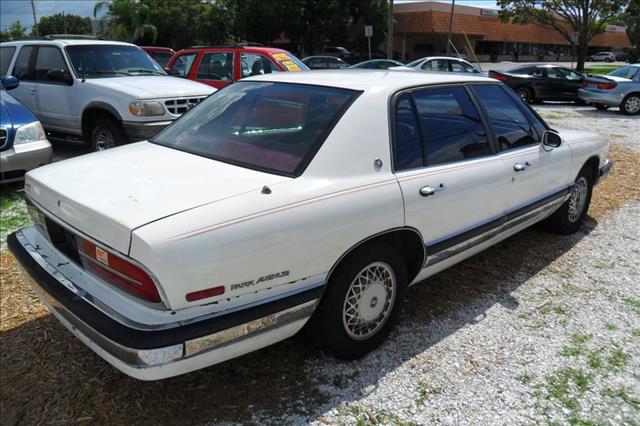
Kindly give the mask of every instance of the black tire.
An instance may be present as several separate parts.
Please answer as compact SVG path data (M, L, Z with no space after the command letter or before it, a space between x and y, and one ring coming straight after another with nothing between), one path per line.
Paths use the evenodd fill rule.
M593 172L589 166L585 166L577 176L570 198L545 221L546 228L552 232L565 235L573 233L577 231L583 223L588 211L591 199L593 187ZM575 206L577 202L580 206Z
M640 93L633 93L626 96L623 100L620 105L620 109L623 114L628 115L636 115L640 114Z
M531 103L534 99L533 91L528 87L526 86L520 86L515 89L517 94L518 94L523 101L527 103Z
M372 243L361 248L346 257L332 273L323 297L306 330L309 337L315 344L338 358L349 360L362 357L380 345L390 333L398 319L407 288L407 268L403 258L394 246ZM374 288L370 285L359 293L359 299L355 300L358 295L350 292L355 279L368 268L377 268L392 271L395 282L395 288L393 292L388 288L383 286ZM365 318L376 314L376 309L383 309L378 316L370 321L348 326L349 318ZM364 334L358 339L353 336L358 324L366 324ZM358 303L350 308L347 305L347 297L350 293L352 301L360 302L367 299L360 309ZM378 305L380 292L391 300L383 305ZM361 309L366 313L361 315Z
M609 109L609 106L604 104L597 103L595 104L594 104L597 110L601 111L605 111L605 110Z
M128 139L121 125L113 119L105 118L100 118L95 121L92 129L91 130L90 141L93 151L100 151L122 145L128 142Z

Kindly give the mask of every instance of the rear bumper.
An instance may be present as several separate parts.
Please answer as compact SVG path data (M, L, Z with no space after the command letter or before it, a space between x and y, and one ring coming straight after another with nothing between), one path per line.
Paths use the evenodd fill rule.
M51 144L45 138L45 140L16 145L9 149L0 153L0 179L3 183L22 180L25 173L39 166L50 163L53 155Z
M204 317L185 323L181 321L156 329L135 328L111 317L96 307L96 301L80 287L65 276L38 251L42 249L31 244L25 233L30 228L12 233L8 238L8 246L23 270L25 276L40 299L65 327L102 358L127 375L143 380L155 380L175 376L222 362L280 341L293 335L304 325L313 312L321 295L323 286L318 285L281 298L230 313Z
M153 137L173 122L165 120L164 121L152 122L134 122L124 121L123 126L124 130L131 142L135 142L143 140L147 140Z
M624 96L615 90L602 91L585 89L578 89L578 98L586 102L597 104L601 104L613 107L619 106Z

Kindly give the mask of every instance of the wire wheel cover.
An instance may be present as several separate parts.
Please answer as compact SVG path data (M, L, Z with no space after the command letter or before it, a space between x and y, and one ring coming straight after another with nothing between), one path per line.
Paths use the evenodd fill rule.
M586 177L580 177L576 182L571 195L569 202L569 222L575 223L579 219L582 214L585 207L586 202L588 193L588 183Z
M355 340L364 340L377 333L386 322L393 308L396 294L396 279L392 268L384 262L374 262L362 269L352 282L348 290L343 307L343 324L348 335Z

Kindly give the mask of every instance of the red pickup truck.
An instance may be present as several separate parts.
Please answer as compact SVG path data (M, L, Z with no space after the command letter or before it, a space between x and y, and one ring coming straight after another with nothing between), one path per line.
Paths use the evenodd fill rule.
M234 46L200 46L179 50L170 60L167 65L170 75L182 77L212 86L216 88L221 88L237 80L254 75L266 74L274 72L306 70L310 69L291 53L285 50L273 48L236 45Z

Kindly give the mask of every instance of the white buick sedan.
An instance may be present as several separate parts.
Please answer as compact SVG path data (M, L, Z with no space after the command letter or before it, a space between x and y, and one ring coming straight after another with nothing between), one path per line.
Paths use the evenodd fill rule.
M151 140L61 162L27 173L25 193L34 224L9 236L9 246L44 303L65 326L96 353L124 373L143 380L163 379L219 363L290 337L304 327L319 346L343 359L357 359L377 347L395 326L408 285L415 284L541 220L552 230L564 234L577 231L587 214L593 187L612 165L606 158L609 144L599 136L578 131L554 131L511 90L496 80L472 76L386 71L343 70L263 75L235 83L212 95Z

